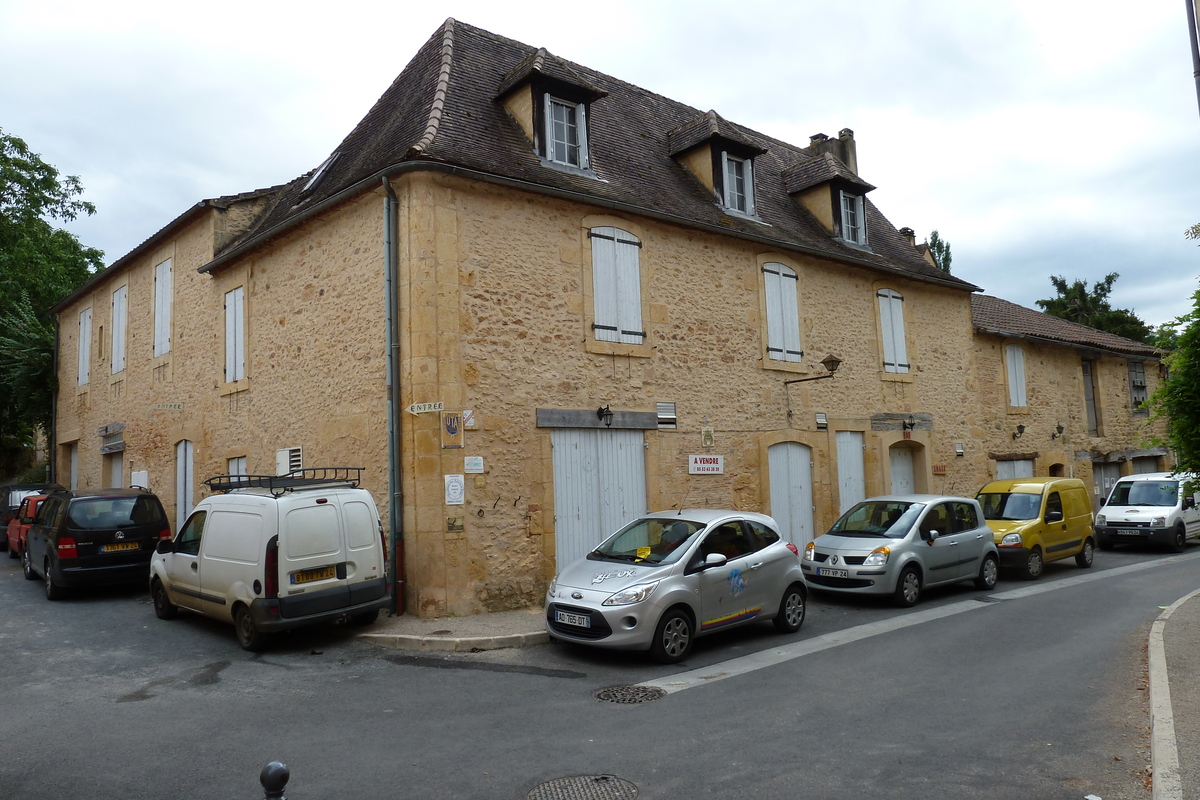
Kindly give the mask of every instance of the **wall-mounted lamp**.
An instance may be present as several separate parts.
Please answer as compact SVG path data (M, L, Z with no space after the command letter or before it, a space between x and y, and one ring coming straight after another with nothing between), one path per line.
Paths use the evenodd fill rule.
M785 381L784 385L823 379L832 378L843 361L830 353L820 362L828 372L825 374Z
M1026 430L1026 426L1022 424L1018 424L1016 430L1012 435L1013 441L1023 435Z
M1062 436L1064 432L1064 428L1061 424L1057 424L1055 432L1050 435L1052 440Z
M613 417L613 413L608 405L597 409L596 413L599 420L603 421L606 427L611 427Z
M911 414L906 421L902 421L902 430L907 431L911 431L915 429L916 420Z

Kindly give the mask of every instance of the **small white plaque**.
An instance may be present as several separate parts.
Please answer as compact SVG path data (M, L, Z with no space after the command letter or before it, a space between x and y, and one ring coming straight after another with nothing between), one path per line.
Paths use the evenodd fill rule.
M472 456L468 457L464 457L464 472L470 474L480 474L484 473L484 458L480 456Z
M689 458L689 474L724 474L723 456L717 455L691 455Z
M460 505L465 503L465 479L464 475L444 475L445 485L445 504L450 505Z

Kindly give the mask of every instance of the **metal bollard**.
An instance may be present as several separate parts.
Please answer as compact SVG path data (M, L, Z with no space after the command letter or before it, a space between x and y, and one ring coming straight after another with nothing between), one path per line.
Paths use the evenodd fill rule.
M260 774L260 782L265 792L264 800L286 800L284 790L290 776L290 772L286 764L280 761L272 761L265 765Z

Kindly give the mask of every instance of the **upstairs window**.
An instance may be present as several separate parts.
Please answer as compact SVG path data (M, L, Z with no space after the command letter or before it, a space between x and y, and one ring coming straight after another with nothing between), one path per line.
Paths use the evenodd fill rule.
M1005 350L1010 407L1023 407L1027 406L1024 357L1022 346L1015 344L1008 344Z
M799 363L802 358L798 309L798 279L795 271L780 263L768 263L763 265L767 320L767 354L770 359Z
M170 334L172 303L172 259L167 259L156 266L155 271L154 330L153 355L156 358L166 354L170 351Z
M125 368L126 321L127 317L127 286L122 286L115 291L112 296L111 355L111 374L121 373Z
M755 215L752 160L731 155L723 150L722 154L723 196L723 204L728 209L748 215Z
M840 191L841 204L841 238L851 243L866 247L867 242L866 235L863 197Z
M1148 399L1148 391L1146 379L1144 362L1136 361L1128 361L1128 370L1130 386L1132 411L1137 414L1148 414L1149 412L1145 405Z
M224 378L227 383L242 380L245 376L244 327L244 287L239 287L225 294L225 363Z
M86 308L80 312L78 324L79 334L78 342L77 379L78 386L86 386L90 379L90 356L92 321L92 308Z
M641 285L639 255L641 244L636 236L616 227L598 227L590 230L588 234L592 244L592 258L594 317L592 326L597 340L635 344L643 344L647 333L642 329L641 308Z
M890 373L908 373L911 367L907 361L907 355L903 311L903 296L893 289L882 289L877 292L880 317L880 333L883 343L884 371Z
M545 94L545 121L546 157L549 161L582 169L588 169L587 136L586 129L586 108L584 104L565 101Z

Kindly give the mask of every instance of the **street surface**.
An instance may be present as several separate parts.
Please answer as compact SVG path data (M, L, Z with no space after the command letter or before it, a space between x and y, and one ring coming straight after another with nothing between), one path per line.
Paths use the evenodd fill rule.
M914 610L814 593L805 625L797 635L777 635L769 624L701 639L688 661L668 668L643 656L557 644L482 653L440 654L391 651L358 641L355 628L326 627L289 634L262 655L238 649L232 628L186 613L168 623L155 618L147 593L140 588L79 592L56 604L45 600L40 582L25 582L17 562L0 555L0 793L1 799L261 798L258 774L265 762L282 759L292 769L287 794L293 800L348 798L524 798L547 782L578 776L611 775L637 788L638 798L957 798L1150 800L1144 773L1149 763L1145 647L1150 625L1163 607L1198 587L1199 545L1178 556L1144 549L1097 553L1093 570L1079 570L1071 560L1048 565L1041 580L1028 584L1003 573L995 592L981 593L966 584L928 593ZM666 690L664 698L638 704L603 703L592 695L603 688L649 684Z

